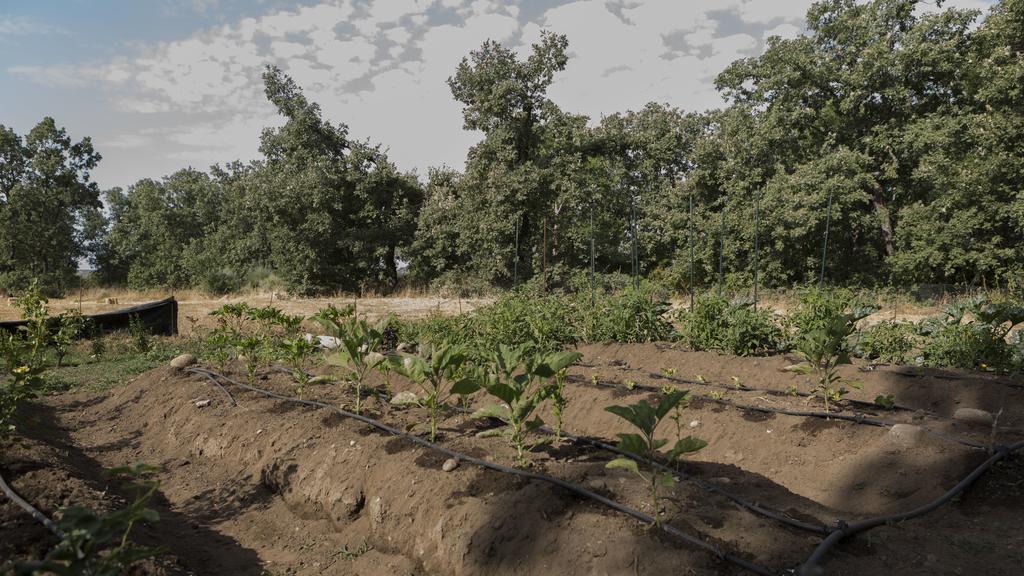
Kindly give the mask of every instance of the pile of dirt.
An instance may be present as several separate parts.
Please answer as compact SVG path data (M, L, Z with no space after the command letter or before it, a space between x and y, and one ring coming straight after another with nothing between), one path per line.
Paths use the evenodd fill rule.
M741 569L601 505L553 486L463 464L445 472L445 456L341 416L233 389L239 404L234 406L202 376L166 369L152 371L102 397L75 395L48 398L32 408L41 423L30 433L38 453L0 456L0 471L28 498L50 513L70 501L110 506L98 481L102 469L140 460L161 467L160 522L141 530L140 540L159 542L170 549L168 570L207 574L653 574L658 573L741 574ZM824 524L912 508L946 491L985 454L928 433L908 444L894 439L888 429L844 421L761 413L696 399L683 411L681 435L695 435L710 443L681 466L680 478L689 476L805 522ZM985 565L987 574L1017 574L1022 561L1020 462L1003 464L959 500L922 519L879 529L838 547L826 566L851 575L891 573L968 574ZM672 384L706 396L736 375L745 386L786 390L792 384L807 389L801 378L778 370L791 361L783 357L746 359L680 351L656 345L583 347L584 365L573 369L564 426L576 433L611 440L626 424L603 409L657 394L625 383ZM993 433L948 418L957 405L1003 411L996 440L1016 439L1024 405L1021 391L996 378L957 373L900 375L909 368L862 371L850 369L865 385L855 396L869 400L883 391L923 411L877 412L876 416L980 442ZM705 541L780 573L801 563L822 538L760 517L691 481L684 481L665 491L665 521ZM604 469L613 455L581 443L561 440L534 449L531 469L566 480L650 514L644 487L625 471ZM515 455L502 439L475 437L492 424L452 412L441 424L441 444L464 453L508 465ZM5 502L0 508L2 554L37 555L45 547L13 536L36 528ZM368 398L365 411L397 428L425 432L426 416L420 408L393 408L386 401ZM744 404L821 410L803 399L726 390L722 398ZM353 397L339 385L319 385L306 391L310 397L344 405ZM294 392L286 375L268 374L257 385L284 393ZM663 368L674 368L677 379L703 375L708 384L681 385L659 376ZM412 383L393 377L393 391L414 390ZM674 440L676 423L666 422L660 434Z

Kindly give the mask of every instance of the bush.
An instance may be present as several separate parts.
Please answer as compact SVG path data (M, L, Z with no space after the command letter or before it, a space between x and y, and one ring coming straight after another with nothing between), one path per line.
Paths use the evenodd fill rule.
M589 294L581 294L576 301L578 312L575 318L575 327L576 339L581 342L608 342L637 343L673 340L677 334L667 316L670 309L669 303L649 289L640 289L628 288L619 293L598 296L595 303L591 307Z
M878 308L875 304L845 288L809 288L800 291L798 307L786 316L785 325L791 340L786 347L788 348L804 334L827 329L840 317L849 312L858 317L865 317ZM843 344L843 351L849 352L849 344Z
M1007 337L1014 327L1024 321L1024 306L1009 302L994 303L983 297L977 297L959 302L946 308L944 317L927 319L919 326L919 332L927 337L922 353L922 363L928 366L965 368L992 368L1006 370L1013 368L1017 362L1015 346L1007 341Z
M754 310L750 302L730 303L724 299L713 296L705 296L695 301L693 310L682 310L678 316L681 323L680 340L695 350L723 350L739 356L746 356L777 351L785 338L783 332L776 322L774 315L765 309Z
M914 336L917 328L912 324L907 323L884 321L866 328L859 332L853 352L859 357L891 364L903 364L914 347Z

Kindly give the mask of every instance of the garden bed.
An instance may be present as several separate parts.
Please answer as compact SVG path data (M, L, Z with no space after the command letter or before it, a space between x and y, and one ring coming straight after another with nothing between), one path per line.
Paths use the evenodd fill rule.
M484 469L464 462L448 473L442 469L447 456L331 412L264 397L227 385L239 404L235 406L202 375L160 367L103 396L79 394L48 398L27 411L49 425L31 427L29 443L0 456L0 467L15 488L51 515L64 499L102 505L117 494L102 485L100 469L139 460L161 467L160 522L139 531L140 541L167 545L170 554L150 568L171 573L502 574L743 574L744 570L597 502L551 484ZM805 377L780 370L793 361L784 357L748 358L679 351L665 345L586 345L581 365L570 370L565 426L570 432L611 442L626 425L603 407L655 397L666 384L692 391L682 431L708 441L708 447L686 458L663 502L666 523L728 553L779 573L799 566L823 536L783 524L738 505L731 496L809 525L828 525L910 509L940 496L988 456L985 449L967 445L1009 444L1024 439L1024 393L1018 383L1002 376L896 367L846 366L843 373L864 383L847 397L869 403L878 395L892 394L898 404L919 410L887 410L847 404L839 414L852 420L790 415L770 411L821 412L820 401L785 395L791 385L806 390ZM1016 574L1023 562L1020 529L1024 472L1019 459L999 463L965 494L927 516L865 533L837 546L824 562L829 574L970 574L983 565L989 574ZM627 472L603 467L615 455L580 441L561 440L530 452L531 472L550 475L649 514L643 488ZM515 452L500 438L478 438L475 434L493 424L453 412L441 423L439 445L476 458L511 466ZM45 533L5 501L0 507L5 554L37 554L43 549L24 534ZM369 398L363 411L397 430L426 431L424 411ZM951 419L959 406L1001 412L996 429ZM335 384L310 386L306 397L341 406L351 401L351 394ZM287 375L265 374L256 385L286 395L295 393ZM925 431L908 439L856 419L908 424ZM410 383L394 376L393 391L413 390ZM659 434L674 440L675 423L668 421Z

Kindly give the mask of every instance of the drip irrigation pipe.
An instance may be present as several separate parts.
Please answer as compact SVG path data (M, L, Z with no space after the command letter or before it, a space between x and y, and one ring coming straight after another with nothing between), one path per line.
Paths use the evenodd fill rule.
M207 378L209 381L222 391L227 398L231 406L237 406L237 403L235 399L232 395L216 378L210 374L205 372L197 372L189 370L191 372L200 374Z
M1024 442L1019 442L1010 446L1002 446L991 456L945 494L931 502L909 511L891 515L872 518L848 524L840 520L832 531L818 546L811 555L797 570L798 576L819 576L822 572L819 565L830 549L843 539L876 527L915 518L931 512L963 492L996 463L1024 447Z
M754 513L801 530L827 535L830 531L829 527L823 524L815 524L802 522L778 512L764 508L737 495L731 493L698 478L684 474L655 460L651 460L641 455L634 454L596 438L575 434L563 428L560 433L563 437L623 456L633 458L679 477L706 491L718 494L730 500L741 507ZM291 375L292 371L282 367L273 367L274 372ZM543 426L539 429L546 433L554 435L555 431L547 426ZM471 411L455 406L456 411L469 415ZM226 376L210 371L207 377ZM385 399L390 398L387 394L382 394Z
M762 388L753 388L743 384L733 385L715 382L686 379L655 373L648 373L649 377L667 380L679 383L694 385L700 385L728 390L759 393L782 397L795 396L806 398L815 396L811 393L797 390L792 392L783 390ZM935 418L949 420L950 418L939 415L929 410L916 408L900 404L894 404L891 409L900 411L915 412L922 412ZM873 402L853 399L844 399L847 403L864 407L877 409L882 407Z
M59 538L63 539L65 535L61 529L49 518L36 508L22 498L7 484L2 475L0 475L0 490L15 504L29 514Z
M802 417L809 417L849 421L854 423L884 428L890 428L898 423L868 417L863 414L848 415L839 413L795 410L757 406L737 403L726 399L694 394L692 397L703 401L712 402L738 409L766 413L771 413ZM919 426L922 431L949 442L959 444L973 449L988 450L990 445L961 438ZM627 386L607 381L598 381L596 386L632 391L661 392L661 388L653 385L645 384L637 384L631 389Z
M487 469L528 479L552 484L578 495L593 500L636 519L646 524L654 525L654 518L648 515L575 484L546 474L527 471L495 463L453 450L423 439L418 436L394 428L372 418L349 412L335 405L311 400L299 399L239 382L224 375L218 375L226 381L243 389L274 399L332 411L344 417L358 421L394 436L404 438L423 447L473 465ZM756 574L764 576L774 576L773 572L763 567L723 551L719 548L668 524L660 524L661 529L683 541L710 553L720 559L734 564ZM187 371L205 374L205 370L191 368Z

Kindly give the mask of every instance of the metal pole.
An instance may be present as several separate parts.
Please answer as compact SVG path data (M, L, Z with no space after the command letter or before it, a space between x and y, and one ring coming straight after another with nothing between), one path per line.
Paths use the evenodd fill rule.
M592 308L596 304L595 288L595 248L593 211L594 213L593 201L591 201L590 210L590 277L591 299Z
M759 191L755 191L754 202L755 235L754 242L753 265L753 308L756 313L758 302L758 276L759 254Z
M689 270L690 310L694 310L695 292L694 268L695 262L693 236L693 193L691 189L688 197L689 205L688 228L689 260Z
M829 191L827 213L822 256L822 260L819 279L819 290L823 289L824 277L826 266L826 262L831 215L832 211L833 195L832 191Z
M516 220L515 239L515 250L513 262L514 266L514 274L513 287L518 283L518 272L519 250L519 238L521 222L521 216Z
M722 295L722 289L724 281L724 247L725 243L724 239L725 227L725 216L726 204L724 199L721 210L720 227L720 256L717 292L719 299Z
M637 244L637 233L636 210L636 196L631 194L631 216L632 238L632 265L634 281L634 288L639 289L639 266Z

